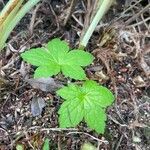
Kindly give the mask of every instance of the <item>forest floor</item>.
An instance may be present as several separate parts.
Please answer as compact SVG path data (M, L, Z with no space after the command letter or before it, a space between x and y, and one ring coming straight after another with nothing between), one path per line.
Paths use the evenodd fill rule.
M116 98L112 106L107 109L108 119L107 119L105 132L102 136L91 130L83 123L79 124L76 128L62 129L59 128L57 112L62 102L53 91L51 83L46 83L46 81L38 81L33 79L33 72L35 67L28 64L23 61L20 56L21 53L32 47L41 47L50 40L54 38L60 38L68 42L71 48L77 48L84 28L88 25L89 18L93 5L93 0L78 0L70 12L70 2L66 0L43 0L26 15L12 32L7 42L7 47L0 53L0 150L16 149L16 145L20 144L23 149L32 150L41 150L45 138L50 139L50 150L80 150L83 143L90 143L100 150L146 150L150 149L150 84L149 80L150 74L150 24L150 0L131 0L117 1L107 13L97 27L88 44L86 50L93 54L95 57L94 63L86 68L86 73L88 78L96 81L112 90ZM40 99L44 100L45 106L42 111L38 116L34 117L31 107L34 101ZM60 75L53 77L55 84L65 84L71 80ZM4 7L1 0L0 2L0 8Z

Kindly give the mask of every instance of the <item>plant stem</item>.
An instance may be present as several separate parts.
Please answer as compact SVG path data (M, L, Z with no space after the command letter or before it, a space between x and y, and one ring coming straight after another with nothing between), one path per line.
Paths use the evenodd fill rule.
M16 4L17 6L20 0L9 0L7 4L5 6L0 13L0 25L4 22L7 17L16 6Z
M17 13L21 6L23 2L23 0L19 0L21 1L18 1L18 3L12 3L14 2L13 0L11 4L13 5L11 8L11 5L8 5L5 9L5 6L3 10L4 14L3 12L0 16L0 22L1 20L0 25L0 34L1 40L2 38L5 33L6 32L7 32L8 23L9 25L11 22L14 18L14 17ZM10 4L10 0L8 3ZM13 10L12 8L13 6Z
M87 44L97 25L107 11L109 9L113 2L113 0L101 0L101 5L100 5L98 10L95 16L88 29L87 30L87 31L81 40L80 45L80 47L86 47Z
M5 32L2 36L0 40L0 51L4 48L5 44L6 41L12 31L19 22L32 7L37 4L40 0L30 0L26 2L20 9L17 13L16 16L14 16L13 20L10 20L9 24L8 24Z

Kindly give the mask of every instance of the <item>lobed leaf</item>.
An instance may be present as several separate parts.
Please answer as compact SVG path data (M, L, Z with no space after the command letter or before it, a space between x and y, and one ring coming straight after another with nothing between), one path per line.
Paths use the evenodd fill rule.
M82 50L75 50L69 51L69 49L68 45L65 41L61 41L61 40L57 38L55 39L54 39L49 42L48 43L45 48L39 48L31 49L21 54L22 58L29 63L30 63L33 65L38 66L37 70L35 72L34 78L47 77L52 76L57 74L61 71L65 76L65 77L69 77L75 79L81 80L85 80L86 79L86 75L83 69L82 70L82 66L86 66L93 62L94 57L89 53Z
M59 119L60 127L74 127L84 119L87 124L90 128L95 130L99 133L104 133L105 125L106 118L105 109L107 106L111 105L114 100L114 97L110 90L102 86L100 86L94 81L88 80L83 83L83 86L78 86L74 84L71 84L66 87L64 87L57 91L57 94L62 97L65 101L62 105L59 111Z

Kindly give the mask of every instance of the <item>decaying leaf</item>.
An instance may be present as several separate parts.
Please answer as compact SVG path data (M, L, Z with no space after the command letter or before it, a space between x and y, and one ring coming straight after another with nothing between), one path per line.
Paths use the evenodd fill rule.
M1 77L0 78L0 88L8 84L8 81Z
M35 97L32 99L31 106L31 110L32 114L34 117L37 116L41 115L42 111L46 104L45 103L44 99L39 97L40 98Z
M109 76L106 75L106 72L105 74L102 70L100 71L95 72L95 75L99 77L99 80L102 84L102 81L106 81L109 80Z
M53 78L49 77L48 78L44 78L30 79L26 79L26 83L27 82L34 88L39 89L46 92L52 92L56 90L61 87L63 86L59 83L55 82L55 80Z
M146 86L146 84L142 77L140 76L136 76L138 77L133 78L133 83L134 83L136 87L142 87Z
M140 63L139 63L141 67L146 75L146 76L150 76L150 67L146 62L144 59L144 57L141 57Z

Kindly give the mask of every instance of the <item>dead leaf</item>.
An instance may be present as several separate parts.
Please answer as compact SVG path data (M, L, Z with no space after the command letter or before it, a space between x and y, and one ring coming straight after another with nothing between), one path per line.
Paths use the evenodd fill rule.
M102 70L100 71L95 72L95 75L99 77L99 80L100 82L109 80L109 76L107 76Z
M146 86L146 84L142 77L140 76L136 76L138 77L133 78L133 83L134 83L136 87L142 87Z
M62 87L62 84L56 82L53 78L49 77L48 78L44 78L32 79L26 79L26 83L27 82L34 88L39 89L46 92L51 92L55 91L59 88Z
M39 97L40 98L35 97L32 99L31 106L31 110L32 114L34 117L37 116L41 115L42 111L46 104L45 103L44 99Z
M0 88L8 84L9 82L0 76Z
M146 75L146 76L150 76L150 67L149 66L144 59L144 57L141 57L140 63L139 63L141 67Z
M33 147L34 150L40 150L42 146L43 142L43 138L41 134L40 133L36 133L32 135L30 139L30 142Z

